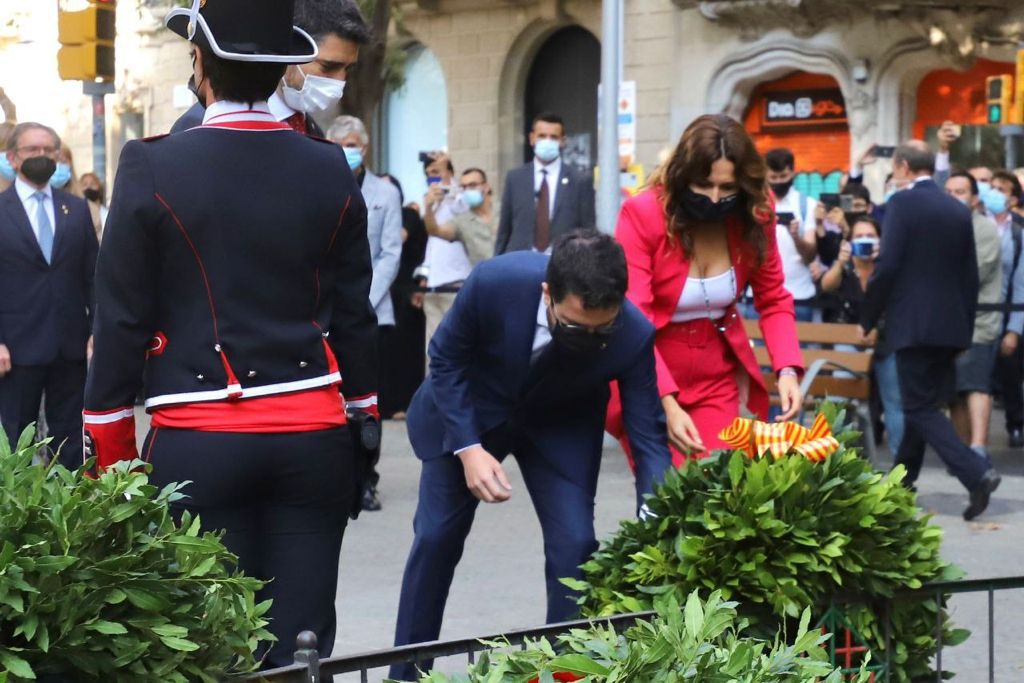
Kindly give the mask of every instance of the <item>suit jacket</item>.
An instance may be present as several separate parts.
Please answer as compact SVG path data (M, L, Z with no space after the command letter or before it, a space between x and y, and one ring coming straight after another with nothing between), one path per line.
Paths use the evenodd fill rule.
M513 251L532 250L535 239L537 194L535 187L534 162L532 161L508 173L502 198L498 231L495 248L495 256ZM595 194L592 180L569 166L562 160L555 201L550 221L550 236L552 244L558 236L579 228L592 228L596 226L595 209Z
M370 291L370 303L374 307L379 325L395 325L393 305L389 290L397 275L401 259L402 247L402 218L400 194L393 184L366 170L361 189L367 212L367 231L373 275Z
M596 479L601 457L604 418L609 397L609 381L618 380L624 397L626 426L637 457L637 495L648 493L671 463L662 408L658 396L653 352L654 328L629 301L623 305L620 325L604 350L586 357L566 353L553 341L531 366L531 354L548 257L540 254L525 252L500 256L476 266L430 343L431 373L415 394L408 412L409 435L415 454L423 460L452 456L453 451L481 442L486 432L510 422L520 427L556 469L575 482Z
M624 203L615 235L625 250L629 272L628 297L659 330L670 325L690 270L689 258L680 245L669 242L660 188L641 193ZM775 371L787 367L803 368L803 363L796 331L793 298L785 288L781 261L776 243L774 214L763 226L767 247L764 261L759 265L754 247L743 240L738 217L728 223L730 254L735 271L738 291L743 292L749 284L753 288L755 306ZM767 417L769 398L760 369L741 321L734 307L727 313L726 338L750 380L749 408L763 418ZM661 396L677 393L678 389L669 368L677 359L667 358L655 350L659 389Z
M98 245L89 210L84 200L59 190L53 190L54 216L54 240L51 264L46 262L14 184L0 195L0 343L7 346L15 365L46 365L58 359L81 360L85 359L93 309L93 283Z
M205 112L205 108L197 101L183 114L177 119L170 129L169 134L175 134L202 125ZM324 132L321 127L317 124L313 117L307 114L305 117L307 129L307 135L320 138L324 138Z
M284 125L268 130L244 130L203 126L179 134L126 143L123 149L97 269L97 312L94 354L85 394L86 415L129 415L137 393L145 386L147 408L281 394L337 384L343 378L342 391L353 408L362 400L376 404L377 322L369 301L371 273L363 198L339 146L293 133ZM111 429L111 439L121 438L128 428ZM131 456L125 448L105 461Z
M884 312L887 321L886 332L890 345L896 350L917 347L933 347L965 349L971 345L979 288L979 278L971 212L967 207L945 194L931 178L920 180L910 188L894 195L887 203L882 235L880 259L868 286L862 311L862 326L869 331L875 327Z

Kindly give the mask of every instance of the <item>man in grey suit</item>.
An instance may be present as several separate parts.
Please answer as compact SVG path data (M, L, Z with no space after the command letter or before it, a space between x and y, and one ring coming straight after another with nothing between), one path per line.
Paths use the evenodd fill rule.
M509 172L506 178L494 255L513 251L532 250L547 252L556 238L575 229L595 227L595 195L592 179L571 168L561 160L561 153L566 141L564 122L558 115L543 113L534 118L529 140L534 151L534 160Z
M367 211L367 233L373 272L370 290L370 303L375 309L381 338L391 333L395 325L393 303L390 296L390 289L398 273L402 248L402 210L399 192L393 184L368 171L363 161L371 141L361 119L350 116L339 116L327 131L327 138L342 147L348 162L361 188ZM363 499L363 510L374 511L382 509L377 490L379 475L374 466L368 476Z

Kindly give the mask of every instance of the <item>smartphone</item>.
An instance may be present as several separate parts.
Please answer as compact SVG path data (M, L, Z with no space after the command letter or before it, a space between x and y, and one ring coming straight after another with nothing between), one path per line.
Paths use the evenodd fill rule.
M791 212L778 212L776 215L777 220L777 224L781 225L788 228L791 223L797 217Z
M891 158L895 151L895 146L889 146L875 145L874 149L874 153L876 157L881 158Z
M826 208L828 210L839 207L841 202L839 193L822 193L820 196L820 201Z
M853 195L849 194L840 194L839 197L839 206L843 211L847 213L852 212L853 201L854 199Z

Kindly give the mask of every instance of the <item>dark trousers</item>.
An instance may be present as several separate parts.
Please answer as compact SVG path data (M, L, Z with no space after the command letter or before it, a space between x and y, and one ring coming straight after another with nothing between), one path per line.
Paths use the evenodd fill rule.
M47 365L20 366L15 364L9 373L0 380L0 419L10 441L15 444L24 429L38 420L41 402L45 394L44 412L49 436L53 438L49 447L57 453L61 464L71 469L77 469L83 463L82 424L86 364L85 360L75 361L58 360Z
M1016 351L1011 356L1005 356L1000 353L997 357L995 368L994 385L1002 395L1005 412L1005 421L1007 432L1017 429L1024 429L1024 373L1024 345L1018 344Z
M286 434L223 433L153 428L146 440L142 456L154 465L151 480L158 488L172 482L192 481L183 491L188 497L172 505L177 516L186 510L201 517L203 530L225 529L224 544L239 557L239 567L248 575L270 582L257 594L257 602L272 599L269 630L279 639L270 648L265 669L292 664L297 635L304 630L316 632L321 658L332 654L336 625L335 605L340 549L356 487L352 439L345 428Z
M463 552L465 540L470 531L478 501L467 487L462 465L457 456L448 454L422 463L418 505L414 521L414 540L404 573L395 638L395 646L436 640L440 633L443 614L454 572ZM484 436L483 445L496 458L502 459L511 452L515 455L540 522L544 544L548 624L571 619L577 614L576 594L559 582L562 577L582 578L578 566L588 559L597 546L593 522L596 482L579 482L568 479L549 464L553 454L542 454L525 436L500 428ZM417 664L393 665L390 674L391 679L407 681L418 680ZM419 667L429 671L431 660L419 662Z
M905 421L905 433L895 460L895 464L903 464L908 472L906 483L911 484L918 478L924 458L926 444L932 447L950 471L969 490L974 488L990 465L962 442L948 417L940 410L955 394L955 360L958 350L941 348L918 347L897 350L897 367Z

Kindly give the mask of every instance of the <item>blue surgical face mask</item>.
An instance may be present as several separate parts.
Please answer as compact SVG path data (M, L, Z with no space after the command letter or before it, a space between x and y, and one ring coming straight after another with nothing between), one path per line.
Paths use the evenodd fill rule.
M482 191L478 189L470 189L464 191L462 195L463 200L468 207L472 209L481 206L484 201L484 196Z
M16 172L7 158L6 154L0 154L0 177L12 183L16 178Z
M349 165L353 171L361 167L363 163L363 154L361 148L343 147L343 150Z
M1007 211L1008 197L995 189L987 183L979 183L979 196L987 211L995 215L1003 214Z
M55 173L51 177L49 181L50 185L54 188L60 189L65 187L71 179L71 170L69 165L58 161Z
M559 157L561 150L561 146L559 141L545 138L537 141L534 147L535 156L544 163L548 163L552 162Z

